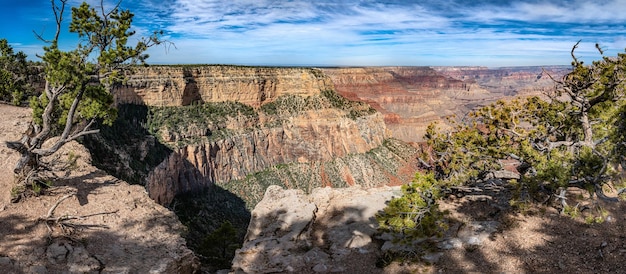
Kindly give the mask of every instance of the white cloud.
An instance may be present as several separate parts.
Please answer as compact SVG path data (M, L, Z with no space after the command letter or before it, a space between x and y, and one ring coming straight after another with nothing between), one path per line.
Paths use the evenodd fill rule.
M565 0L560 1L514 1L511 5L505 6L478 7L469 11L464 14L473 20L488 22L500 20L514 20L530 22L549 22L572 23L606 23L617 22L626 20L626 13L616 11L622 11L626 5L626 0L591 1L587 0L577 0L573 1Z
M626 6L626 0L600 1L595 2L579 0L574 2L513 1L509 4L472 6L457 2L422 1L417 3L410 1L384 4L373 1L328 1L238 0L226 1L204 0L175 0L165 8L158 7L146 17L166 30L178 47L167 56L154 52L152 62L189 62L255 64L264 63L350 65L348 63L368 65L386 64L427 65L442 62L449 64L477 64L485 61L502 63L511 62L550 62L568 65L571 46L579 39L584 39L579 53L591 56L592 51L587 49L596 42L601 42L611 53L622 50L626 45L626 13L615 12Z

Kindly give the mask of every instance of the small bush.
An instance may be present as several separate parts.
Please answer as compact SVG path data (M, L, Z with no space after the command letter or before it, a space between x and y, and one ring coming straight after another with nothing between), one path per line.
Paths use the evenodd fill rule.
M446 227L445 223L443 219L444 215L439 209L438 200L441 197L439 183L434 177L433 173L422 174L418 173L412 183L407 185L402 185L402 196L391 200L387 206L382 212L376 215L381 231L390 232L400 235L401 241L409 243L416 239L420 238L436 236L441 236Z

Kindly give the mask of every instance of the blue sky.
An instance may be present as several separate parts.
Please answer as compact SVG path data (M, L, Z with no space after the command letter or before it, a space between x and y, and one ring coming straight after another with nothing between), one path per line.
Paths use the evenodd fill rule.
M147 35L154 29L164 30L167 37L177 48L155 48L148 50L151 56L148 62L154 64L233 64L256 65L365 66L391 65L416 66L476 65L486 66L567 65L571 62L570 49L579 40L583 40L577 54L583 60L599 59L594 43L599 43L609 57L623 51L626 46L626 0L521 0L511 1L482 0L472 1L458 0L382 1L360 0L234 0L224 1L202 0L123 0L122 7L136 14L134 25L138 33ZM15 49L23 51L33 58L44 45L34 37L33 31L53 35L54 21L49 0L0 0L0 38L6 38ZM67 33L63 46L70 47L77 42ZM87 0L94 6L100 6L100 0ZM110 7L116 1L104 0L105 7ZM71 5L78 5L83 1L69 0Z

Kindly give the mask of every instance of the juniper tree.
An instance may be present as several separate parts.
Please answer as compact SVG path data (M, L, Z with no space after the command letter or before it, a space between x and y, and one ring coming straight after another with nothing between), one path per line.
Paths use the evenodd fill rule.
M56 31L51 39L46 39L41 35L36 36L47 44L41 57L45 79L45 87L40 96L31 98L30 105L33 111L33 118L27 131L19 141L7 143L9 147L19 152L21 156L14 169L18 182L29 186L45 179L44 172L47 168L41 159L54 154L65 144L86 135L99 132L95 125L99 120L104 124L111 124L117 116L110 90L112 86L123 80L124 71L137 64L143 64L148 56L145 52L148 48L163 42L160 38L161 32L155 32L149 37L139 38L135 45L129 45L129 40L135 33L131 28L134 14L120 8L120 2L109 10L105 9L103 1L97 9L84 2L79 6L71 8L71 21L69 25L69 32L78 35L78 45L70 50L64 50L59 47L66 7L68 0L50 0L56 24Z
M461 184L482 179L491 172L502 168L501 160L512 159L519 161L518 170L522 176L519 182L527 194L540 190L550 195L570 187L579 187L604 200L611 201L618 200L604 195L603 186L614 179L617 171L623 169L625 140L623 130L625 126L624 104L626 63L626 54L620 53L615 57L605 57L587 66L574 55L578 43L571 49L572 71L559 79L554 79L555 89L543 96L507 101L500 101L472 112L464 123L458 123L453 131L446 133L438 131L435 124L428 128L426 138L432 151L427 155L439 180L452 184Z

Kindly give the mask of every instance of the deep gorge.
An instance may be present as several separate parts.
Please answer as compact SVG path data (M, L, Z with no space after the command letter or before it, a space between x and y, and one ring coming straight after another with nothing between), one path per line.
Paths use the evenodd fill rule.
M481 83L491 83L512 75L480 69L479 77L466 78L467 74L477 74L476 70L444 71L426 67L414 68L278 68L222 66L159 66L137 69L127 82L113 90L120 114L114 125L83 141L91 150L96 165L117 177L132 183L144 185L151 198L175 211L189 230L187 236L189 246L199 252L203 238L226 222L236 226L239 239L243 239L252 208L260 201L266 188L271 185L301 189L307 192L317 187L329 186L335 188L359 185L370 188L385 185L399 185L410 181L418 167L417 158L418 146L406 141L419 141L426 125L433 121L442 121L445 116L462 113L472 107L512 94L535 91L526 87L537 86L535 73L523 70L516 81L519 91L491 91Z

